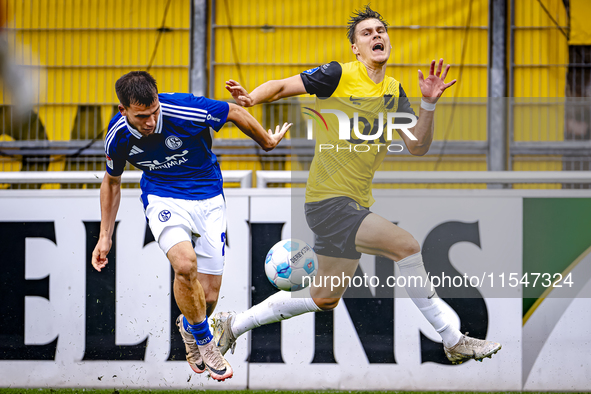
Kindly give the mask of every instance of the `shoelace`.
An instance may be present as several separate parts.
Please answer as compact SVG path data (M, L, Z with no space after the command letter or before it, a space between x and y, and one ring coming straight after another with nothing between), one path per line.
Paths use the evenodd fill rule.
M211 342L205 346L203 357L209 361L212 361L214 365L211 366L216 369L221 369L225 368L225 364L221 355L221 354L215 345ZM217 353L216 355L216 350L218 350Z
M200 358L197 356L201 356L198 348L196 347L197 345L196 341L193 335L189 333L185 330L183 329L182 331L182 335L185 343L189 345L190 345L190 350L187 355L189 359L190 360L196 362ZM192 347L195 346L195 348Z
M185 343L190 344L196 344L196 341L193 335L187 331L183 329L183 335L182 335L185 342Z

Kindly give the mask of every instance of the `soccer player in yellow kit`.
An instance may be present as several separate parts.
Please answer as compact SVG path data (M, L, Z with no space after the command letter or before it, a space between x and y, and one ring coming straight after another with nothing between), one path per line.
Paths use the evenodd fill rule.
M433 291L425 270L419 244L410 233L369 210L374 201L371 192L371 185L374 174L387 153L383 136L373 141L367 141L374 131L357 133L366 137L364 142L352 136L349 140L339 139L339 124L336 116L327 116L328 130L317 133L315 153L307 183L305 211L308 224L315 235L315 249L319 262L318 274L319 278L337 276L354 276L361 253L384 256L396 262L402 276L423 278L423 286L406 287L407 293L425 317L441 336L446 357L455 364L470 359L481 360L497 352L502 346L498 343L465 336L452 324L448 306ZM367 6L364 10L356 12L349 21L348 37L357 60L350 63L331 62L286 79L266 82L249 93L236 81L227 81L226 87L238 104L247 107L307 93L317 96L316 105L321 108L339 107L344 110L376 114L383 111L415 114L399 81L386 75L386 65L392 48L387 31L387 24L379 14ZM305 313L334 309L348 286L346 282L342 286L334 288L311 286L309 297L293 297L290 293L280 291L261 303L241 313L221 312L214 316L214 338L223 354L233 347L238 336L261 325L276 322ZM419 84L422 95L421 108L416 125L407 133L397 130L412 155L425 155L433 139L433 118L437 100L456 80L445 83L449 65L443 71L443 58L437 63L432 61L427 79L419 69ZM367 142L363 153L342 155L352 144L357 144ZM341 147L339 155L338 149L318 150L322 144ZM367 126L376 120L375 114Z

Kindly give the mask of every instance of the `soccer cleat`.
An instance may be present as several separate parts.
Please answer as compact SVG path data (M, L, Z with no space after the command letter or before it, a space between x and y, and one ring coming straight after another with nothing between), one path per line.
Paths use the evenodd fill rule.
M474 359L478 361L482 361L486 357L490 358L501 349L501 344L495 342L478 339L462 335L459 341L456 345L449 347L444 346L444 350L447 357L453 364L460 364L465 361L470 359Z
M235 312L219 312L212 318L213 324L212 326L213 330L213 340L223 356L224 356L230 348L233 355L236 344L236 339L233 334L231 328L232 323L236 314Z
M190 332L186 331L183 325L182 319L184 318L182 314L177 318L176 322L185 345L186 351L186 359L193 371L199 374L203 373L205 371L206 367L194 337Z
M203 358L203 361L212 378L219 381L223 381L233 376L233 371L231 367L220 352L219 348L215 344L213 339L205 345L198 345L201 354Z

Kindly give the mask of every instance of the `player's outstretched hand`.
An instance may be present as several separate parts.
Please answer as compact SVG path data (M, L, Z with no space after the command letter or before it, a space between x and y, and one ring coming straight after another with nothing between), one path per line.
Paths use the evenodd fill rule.
M283 138L287 132L293 124L291 123L287 123L287 122L282 125L284 126L277 125L274 133L272 129L267 130L270 137L273 142L273 146L269 149L265 149L265 151L269 151L275 148Z
M237 82L233 80L228 80L230 81L226 81L226 85L225 87L230 93L238 105L245 107L249 107L253 106L253 101L246 89Z
M440 59L438 65L436 73L435 68L436 60L431 61L429 76L424 78L422 71L418 69L419 81L419 86L424 100L431 103L436 103L446 89L455 84L458 81L455 79L448 83L445 83L445 79L450 68L450 65L448 64L442 74L443 63L443 59Z
M107 255L109 252L112 244L112 240L100 239L99 240L92 254L92 264L95 269L100 272L108 263Z

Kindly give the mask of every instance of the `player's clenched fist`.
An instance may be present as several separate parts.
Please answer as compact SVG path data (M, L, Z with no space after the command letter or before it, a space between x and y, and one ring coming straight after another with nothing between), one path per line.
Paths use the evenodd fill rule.
M92 254L92 264L95 269L100 272L104 268L108 262L107 255L109 253L112 243L111 239L99 239L99 240Z

